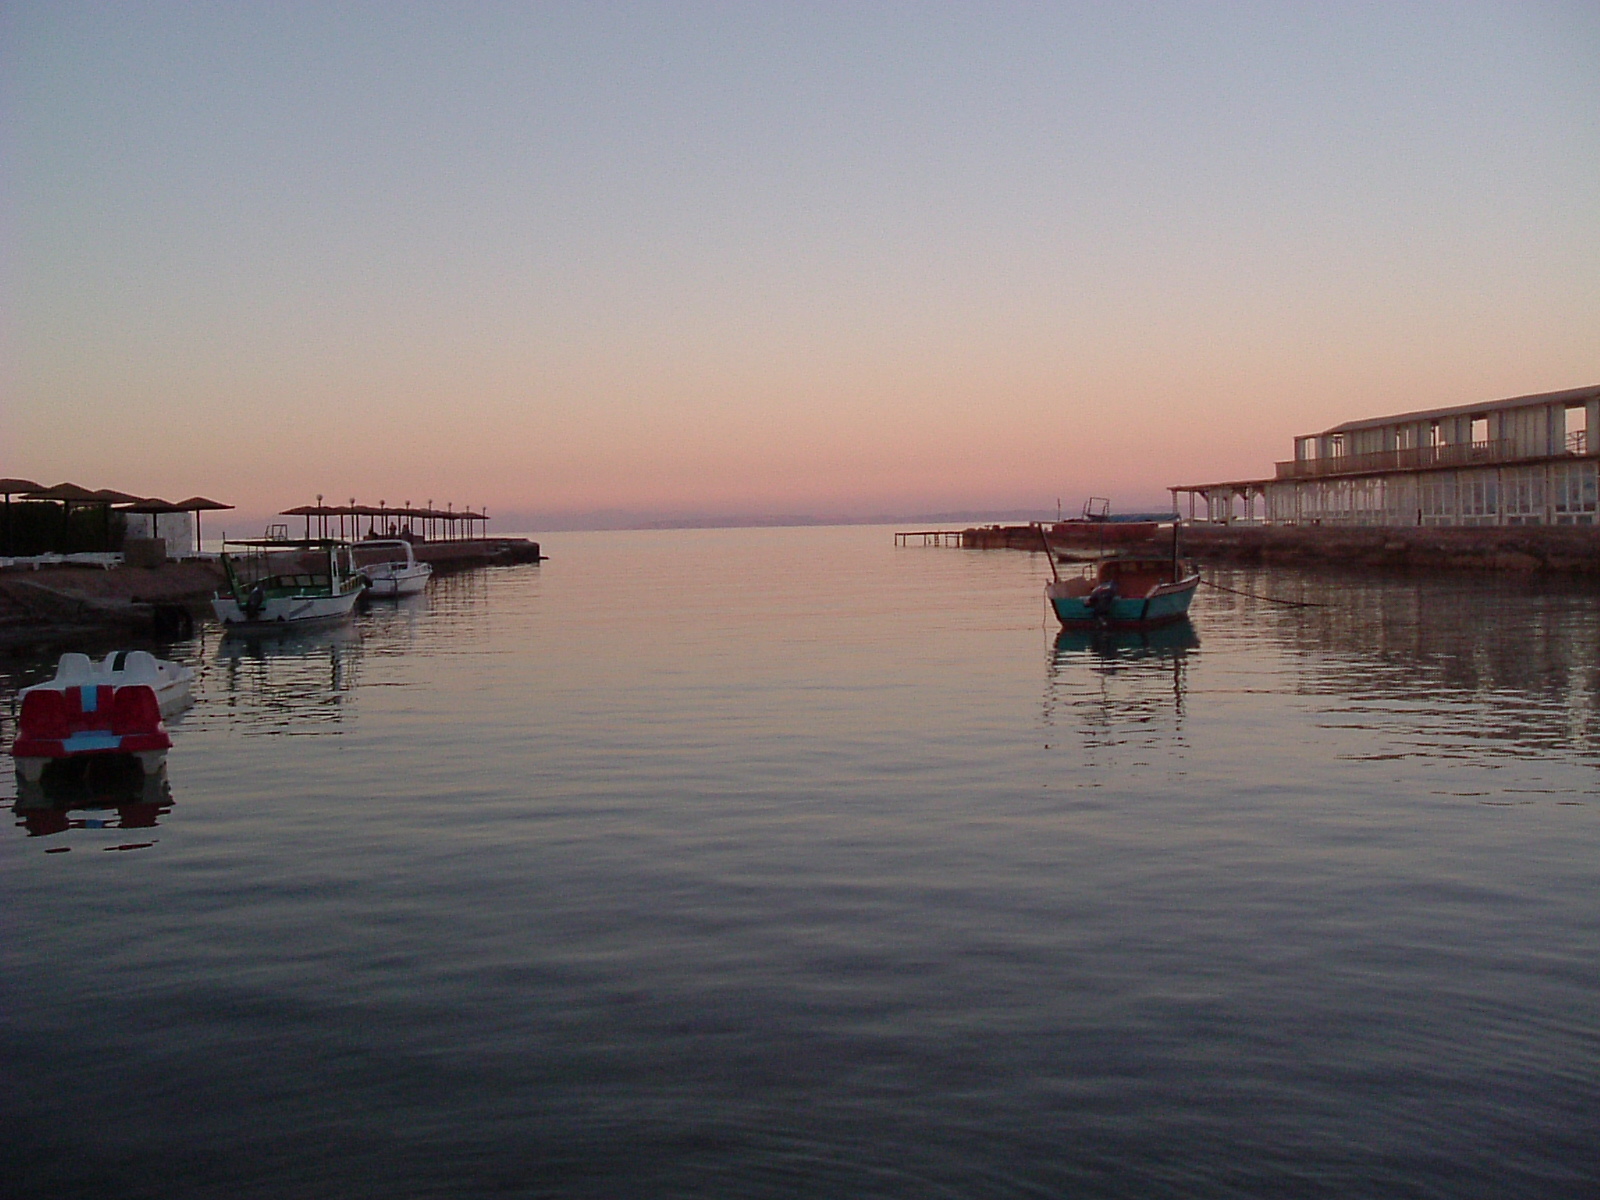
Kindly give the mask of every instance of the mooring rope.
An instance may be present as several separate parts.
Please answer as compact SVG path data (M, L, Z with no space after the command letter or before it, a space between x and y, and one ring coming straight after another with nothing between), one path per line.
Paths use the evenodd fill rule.
M1286 600L1266 596L1231 588L1202 577L1201 582L1206 585L1215 589L1256 600L1292 607L1329 607L1327 603Z

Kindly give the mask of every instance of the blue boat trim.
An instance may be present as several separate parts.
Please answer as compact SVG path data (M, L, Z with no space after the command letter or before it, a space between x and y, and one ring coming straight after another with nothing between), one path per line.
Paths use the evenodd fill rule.
M1105 616L1097 615L1090 607L1086 597L1050 597L1051 606L1063 627L1077 629L1122 629L1133 630L1157 627L1185 618L1199 582L1199 575L1192 575L1178 582L1177 586L1150 596L1116 598Z

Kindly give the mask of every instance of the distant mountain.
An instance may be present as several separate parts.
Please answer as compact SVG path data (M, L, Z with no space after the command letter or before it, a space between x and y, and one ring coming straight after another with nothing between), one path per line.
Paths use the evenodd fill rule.
M493 514L493 532L534 531L540 532L795 527L841 525L894 525L904 529L959 528L987 524L1008 524L1057 520L1059 516L1053 505L1047 508L972 509L931 512L856 514L691 513L668 516L637 511L614 510L579 512L511 511ZM1114 503L1112 512L1155 510L1159 503ZM1079 516L1077 508L1058 514L1068 518Z
M999 511L983 510L905 515L881 514L858 516L793 514L751 515L731 514L667 518L638 523L631 528L644 529L763 528L847 525L964 525L1045 520L1055 520L1055 514L1028 509Z

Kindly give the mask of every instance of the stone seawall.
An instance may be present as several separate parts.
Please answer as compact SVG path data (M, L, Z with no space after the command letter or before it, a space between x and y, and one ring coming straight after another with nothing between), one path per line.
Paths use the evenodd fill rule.
M1600 526L1444 527L1279 526L1189 524L1182 529L1183 556L1204 561L1272 565L1313 566L1325 565L1406 570L1479 570L1600 576ZM961 541L963 548L1041 551L1039 531L1035 526L992 526L963 530ZM1056 526L1050 540L1060 551L1093 546L1085 526ZM1158 535L1148 546L1159 553L1171 545L1167 536Z
M413 549L418 561L430 563L437 570L449 570L491 565L539 562L543 558L539 543L523 538L486 538L470 540L415 543Z
M1038 528L1034 526L1002 526L997 525L964 529L961 534L961 547L969 549L1017 549L1038 551L1042 548Z
M1480 527L1386 527L1195 525L1183 528L1183 554L1199 560L1245 564L1312 566L1326 565L1413 570L1448 570L1465 569L1600 576L1600 528L1567 526Z

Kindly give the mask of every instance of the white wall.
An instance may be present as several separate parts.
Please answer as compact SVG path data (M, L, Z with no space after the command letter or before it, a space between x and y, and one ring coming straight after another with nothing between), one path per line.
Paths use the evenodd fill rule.
M193 514L185 512L152 514L125 513L127 537L160 537L166 539L168 555L173 556L191 553L194 548L194 525Z

